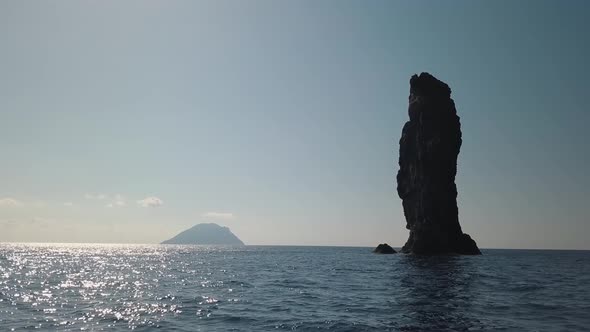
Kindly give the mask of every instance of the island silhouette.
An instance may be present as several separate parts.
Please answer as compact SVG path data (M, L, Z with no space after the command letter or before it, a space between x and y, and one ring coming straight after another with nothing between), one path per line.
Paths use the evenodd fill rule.
M223 226L213 223L200 223L182 232L170 239L162 242L161 244L184 244L207 245L245 245L237 236L232 233L228 227Z

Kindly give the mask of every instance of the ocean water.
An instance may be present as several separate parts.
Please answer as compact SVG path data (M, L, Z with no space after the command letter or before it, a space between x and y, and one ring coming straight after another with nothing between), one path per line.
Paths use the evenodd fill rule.
M137 245L0 244L0 330L126 331L132 329L143 331L273 331L279 330L322 331L590 331L590 251L484 250L484 256L449 256L423 257L407 255L375 255L367 248L321 247L273 247L269 246L221 247Z

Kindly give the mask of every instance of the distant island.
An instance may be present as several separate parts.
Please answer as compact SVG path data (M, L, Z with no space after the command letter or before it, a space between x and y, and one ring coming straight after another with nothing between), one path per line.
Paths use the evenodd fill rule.
M236 236L232 233L228 227L224 227L214 223L200 223L180 233L174 237L161 243L162 244L186 244L209 245L244 245L244 243Z

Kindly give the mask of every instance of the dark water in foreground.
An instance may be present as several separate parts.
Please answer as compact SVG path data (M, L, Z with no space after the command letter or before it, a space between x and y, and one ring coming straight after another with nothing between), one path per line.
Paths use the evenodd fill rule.
M578 331L590 329L590 251L485 250L482 257L455 256L421 257L402 255L374 255L366 248L312 247L252 247L234 248L146 245L74 245L0 244L0 330L116 330L214 331L319 330L348 331Z

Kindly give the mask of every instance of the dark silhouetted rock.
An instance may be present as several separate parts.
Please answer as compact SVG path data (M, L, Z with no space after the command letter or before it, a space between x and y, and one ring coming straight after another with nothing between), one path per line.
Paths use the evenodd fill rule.
M180 233L176 236L166 241L162 242L162 244L187 244L210 245L244 245L244 243L232 233L228 227L223 227L213 223L204 223L196 225L191 228Z
M395 254L396 252L393 248L386 243L382 244L379 244L373 251L374 253L383 254Z
M427 73L423 73L418 76L414 75L410 80L409 113L410 120L404 125L400 141L399 170L397 177L397 191L403 202L403 208L407 224L406 228L410 230L409 238L401 250L405 253L428 254L454 253L461 254L481 254L474 240L468 235L463 233L458 219L457 192L455 181L457 169L457 159L462 142L462 137L459 120L449 86Z

